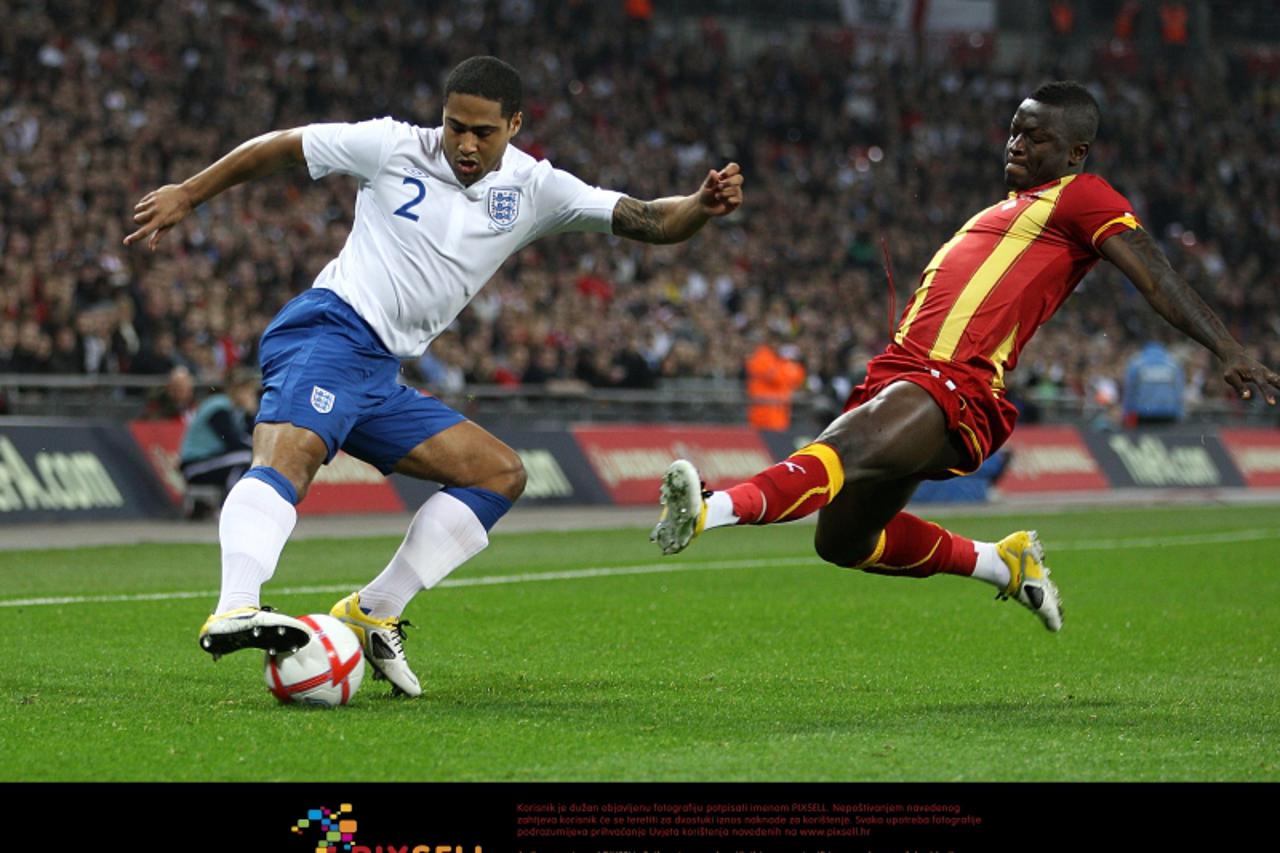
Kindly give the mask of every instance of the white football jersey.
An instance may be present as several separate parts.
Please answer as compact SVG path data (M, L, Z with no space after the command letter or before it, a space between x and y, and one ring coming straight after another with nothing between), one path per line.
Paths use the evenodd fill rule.
M391 352L401 358L417 358L452 321L509 256L542 235L572 231L610 232L614 206L623 194L594 187L509 145L498 168L467 188L456 179L442 148L442 128L422 128L387 117L353 124L331 123L307 125L303 132L304 155L313 180L337 171L359 179L353 227L342 251L319 274L313 286L333 290L370 324Z

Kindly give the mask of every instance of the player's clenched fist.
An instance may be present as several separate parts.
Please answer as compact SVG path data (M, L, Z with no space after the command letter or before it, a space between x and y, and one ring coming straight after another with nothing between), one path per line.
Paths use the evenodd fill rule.
M711 169L700 190L699 203L706 214L713 216L721 216L733 212L743 203L743 192L742 188L744 180L739 164L731 162L719 170Z

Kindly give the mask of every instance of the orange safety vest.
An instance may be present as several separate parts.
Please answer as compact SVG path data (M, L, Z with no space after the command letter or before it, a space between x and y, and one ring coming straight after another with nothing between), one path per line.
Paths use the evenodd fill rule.
M1125 41L1131 40L1134 34L1135 18L1141 10L1141 4L1132 0L1126 0L1118 12L1115 19L1114 33L1116 38Z
M1050 8L1051 22L1056 33L1061 36L1068 36L1074 31L1075 10L1068 2L1053 2Z
M1165 3L1160 7L1159 12L1163 40L1166 44L1177 45L1185 45L1189 37L1189 14L1185 5L1181 3Z
M654 10L652 0L626 0L624 10L627 16L633 19L643 21L652 21Z
M761 344L746 361L748 405L748 423L756 429L769 430L784 430L790 427L791 413L791 400L795 390L803 386L806 378L806 371L800 363L784 358L767 345Z

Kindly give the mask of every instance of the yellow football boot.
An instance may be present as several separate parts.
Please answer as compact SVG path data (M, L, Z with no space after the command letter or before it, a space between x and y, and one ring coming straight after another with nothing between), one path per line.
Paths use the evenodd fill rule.
M390 681L396 690L412 697L420 696L422 691L419 680L408 665L403 649L404 627L411 624L398 618L376 619L361 610L358 591L346 597L333 606L329 614L347 625L361 642L367 661L373 666L376 678L384 678Z
M1056 586L1050 579L1050 570L1044 563L1044 550L1035 531L1019 531L1009 535L996 544L998 554L1009 568L1011 576L1010 584L996 597L1001 600L1012 598L1036 614L1049 631L1056 632L1062 628L1063 612L1060 596Z

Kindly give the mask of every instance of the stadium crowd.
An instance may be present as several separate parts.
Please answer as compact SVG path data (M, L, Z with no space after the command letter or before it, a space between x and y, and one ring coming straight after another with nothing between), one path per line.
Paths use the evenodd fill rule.
M1181 74L1158 61L1109 64L1104 53L1089 68L1031 67L999 74L980 58L928 64L911 61L910 51L825 27L800 45L778 37L747 51L710 17L682 36L646 4L505 0L421 4L400 0L363 4L262 0L252 4L67 1L10 8L0 36L0 373L164 373L184 365L203 383L215 383L237 364L254 363L256 340L277 309L339 252L350 222L353 186L340 178L312 184L304 169L227 192L190 217L156 253L121 247L135 201L150 188L186 178L242 141L273 128L389 115L429 126L439 122L442 77L458 60L480 52L497 54L523 70L526 124L514 144L594 183L647 199L697 185L710 166L736 159L747 174L747 205L683 246L651 247L591 234L543 240L512 259L411 373L437 393L457 393L470 384L576 382L596 387L645 387L687 379L741 379L747 358L767 336L782 342L806 368L810 389L835 402L889 337L888 302L880 239L893 254L899 311L929 257L971 214L1001 197L1001 151L1011 113L1023 95L1050 76L1087 79L1103 105L1103 125L1090 165L1128 195L1176 264L1267 364L1280 358L1280 103L1280 75L1223 50ZM1150 339L1170 341L1195 393L1225 396L1208 355L1166 330L1133 289L1103 263L1027 350L1013 379L1027 401L1068 393L1105 402L1118 399L1126 359Z

